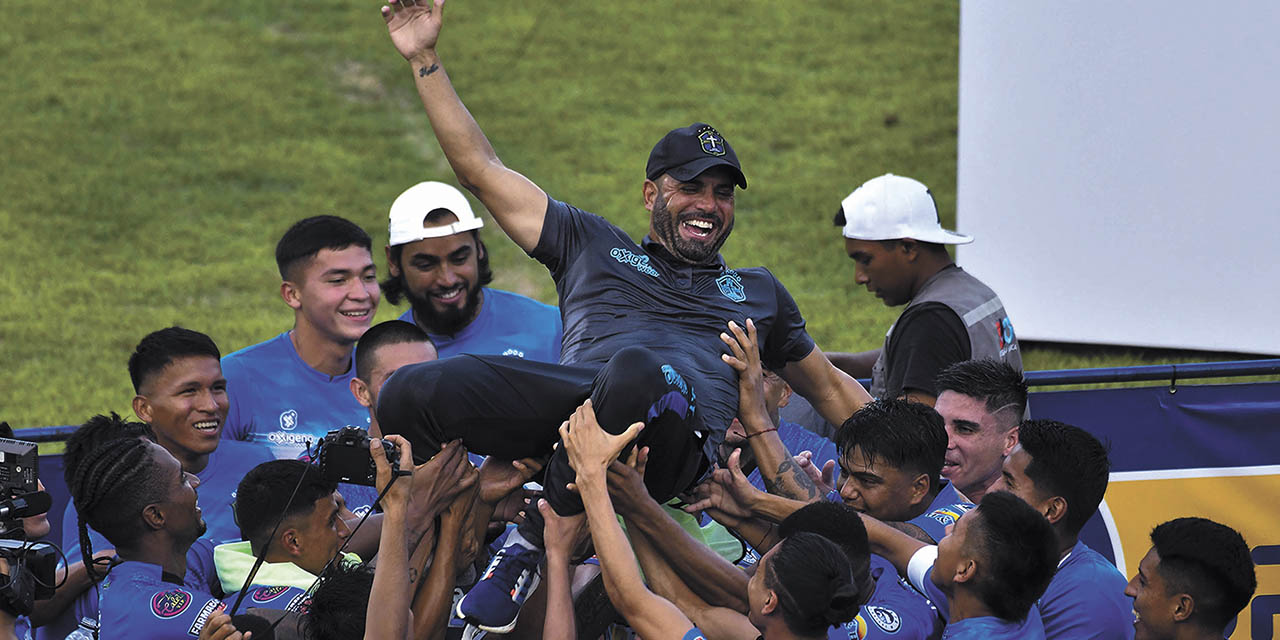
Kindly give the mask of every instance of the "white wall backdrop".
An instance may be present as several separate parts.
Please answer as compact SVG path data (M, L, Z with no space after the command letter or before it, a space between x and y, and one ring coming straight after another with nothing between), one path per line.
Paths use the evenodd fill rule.
M959 263L993 287L1002 298L1021 339L1280 354L1280 60L1280 2L1083 0L1069 3L964 0L961 7L958 181L958 230L977 236L974 244L959 248Z

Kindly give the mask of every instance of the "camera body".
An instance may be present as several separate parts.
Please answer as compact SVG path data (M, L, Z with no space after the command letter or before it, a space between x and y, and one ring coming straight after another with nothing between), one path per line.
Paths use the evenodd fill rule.
M7 438L0 438L0 497L20 496L38 492L38 448L35 443Z
M53 597L59 553L52 544L45 542L27 542L10 539L0 539L0 558L4 558L9 565L5 575L8 579L0 589L0 599L19 614L26 615L32 611L35 600L45 600Z
M376 486L376 468L369 449L371 438L366 430L358 427L347 426L340 429L331 431L321 440L316 457L323 477L335 481L367 486ZM394 472L399 470L399 448L386 440L382 440L383 451Z

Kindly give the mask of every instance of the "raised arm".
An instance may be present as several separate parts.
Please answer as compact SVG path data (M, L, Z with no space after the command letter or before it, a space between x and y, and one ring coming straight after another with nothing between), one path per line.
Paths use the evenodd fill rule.
M410 482L404 478L395 481L397 472L393 471L384 454L381 440L373 439L370 444L370 450L377 472L377 486L386 493L382 501L384 516L379 549L379 561L369 596L364 639L368 640L384 638L405 638L409 625L409 610L411 593L405 586L409 579L408 563L409 557L406 537ZM412 450L408 441L395 434L385 438L399 446L401 468L407 470L413 468Z
M679 639L694 625L675 605L651 592L643 583L635 557L618 521L608 493L606 468L643 427L643 423L636 423L620 436L609 435L599 426L588 399L559 430L576 475L575 483L585 505L589 526L608 595L618 610L641 637L651 640Z
M627 463L616 461L608 468L608 481L610 493L617 510L624 518L634 541L636 532L642 533L649 538L662 541L663 552L673 567L678 567L681 579L704 601L733 608L745 613L747 609L746 593L748 578L740 569L727 561L707 546L697 541L674 520L663 509L649 494L643 482L644 465L648 449L633 450L632 457ZM654 586L656 591L676 603L688 615L689 609ZM645 572L653 586L652 576L646 567Z
M829 423L840 426L855 412L872 399L866 390L852 377L834 366L817 346L801 360L789 363L779 373L794 389L808 400Z
M861 518L865 526L871 551L885 558L898 570L899 574L905 577L907 573L907 568L912 556L922 547L927 546L925 543L873 517L863 514Z
M522 175L504 166L483 133L454 90L435 48L442 27L443 0L391 0L381 9L390 37L397 50L411 65L417 89L436 137L460 184L474 194L490 212L510 238L526 252L532 251L540 237L548 199L541 189Z
M817 486L797 463L780 438L765 406L763 386L763 372L758 345L756 328L752 319L747 319L745 329L732 321L728 323L729 333L721 333L721 338L729 347L732 353L722 355L722 359L737 371L739 378L739 418L746 432L747 440L757 460L761 476L770 493L805 502L821 499L822 495Z

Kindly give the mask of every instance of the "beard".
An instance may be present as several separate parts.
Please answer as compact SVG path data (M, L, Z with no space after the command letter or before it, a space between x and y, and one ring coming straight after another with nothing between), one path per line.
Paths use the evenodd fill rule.
M711 262L715 257L733 229L734 220L730 220L728 225L717 238L705 243L686 239L680 235L677 227L681 221L695 219L704 219L706 217L691 213L674 216L668 211L666 201L659 197L654 202L652 214L653 228L660 242L665 245L672 254L681 259L694 264L703 264ZM720 222L716 222L717 228Z
M428 333L451 336L455 335L474 320L481 302L480 284L468 284L465 291L465 303L460 307L448 307L442 310L438 309L431 299L430 293L422 297L407 287L404 288L405 296L411 304L415 320L427 329Z

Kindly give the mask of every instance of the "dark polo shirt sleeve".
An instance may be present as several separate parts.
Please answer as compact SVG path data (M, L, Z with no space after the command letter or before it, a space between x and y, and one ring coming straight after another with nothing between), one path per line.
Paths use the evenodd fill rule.
M815 343L807 332L805 322L795 301L779 280L765 268L760 267L769 277L774 285L776 300L776 318L768 334L762 337L761 352L763 366L776 371L789 363L803 359L814 349Z

